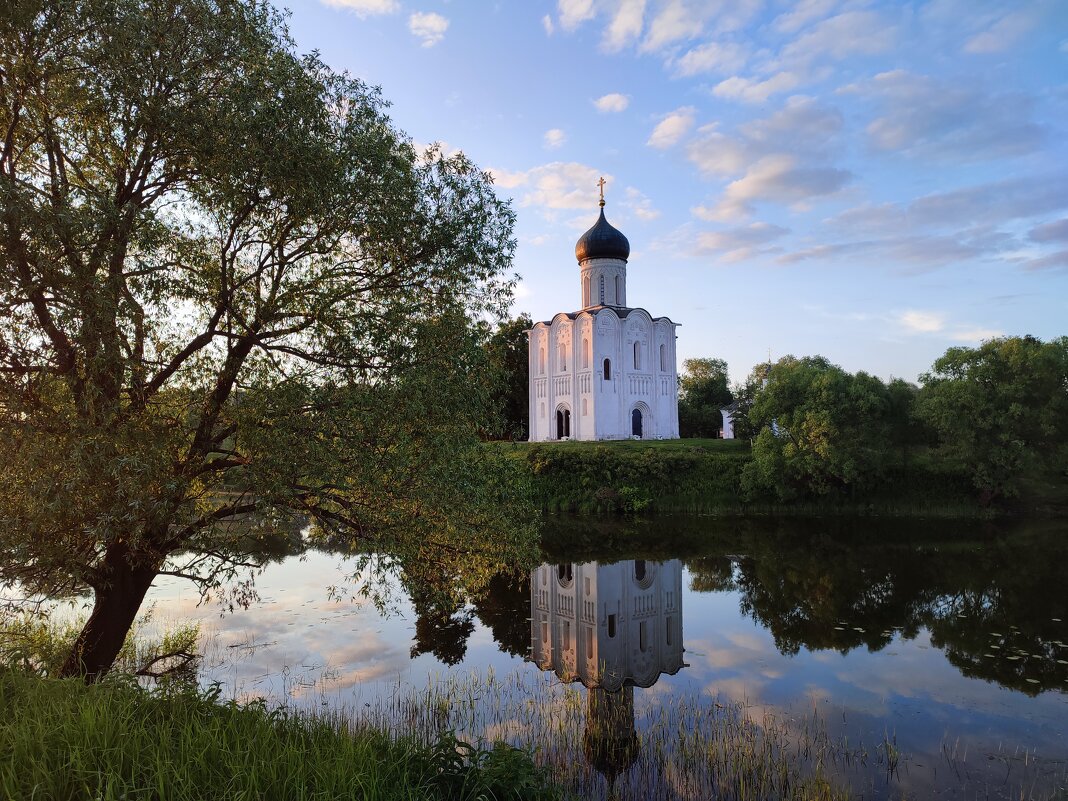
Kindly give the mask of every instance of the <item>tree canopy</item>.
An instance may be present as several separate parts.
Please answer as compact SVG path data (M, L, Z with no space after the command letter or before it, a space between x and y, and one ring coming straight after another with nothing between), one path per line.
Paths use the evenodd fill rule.
M975 484L987 500L1001 496L1014 497L1020 493L1022 478L1038 469L1068 470L1068 336L1044 342L1032 337L1008 337L989 340L977 348L953 347L935 362L930 372L921 377L924 384L918 403L918 415L937 432L945 448L967 464Z
M679 381L679 412L680 434L684 437L716 437L722 426L722 410L732 402L732 394L728 386L727 364L723 359L709 358L691 358L683 361L684 371Z
M889 445L888 427L889 395L881 380L862 372L851 374L822 357L797 358L787 355L771 366L767 373L767 382L756 394L747 419L759 432L753 447L753 460L745 469L743 484L750 497L768 493L783 501L798 497L824 495L856 486L877 476Z
M483 580L511 559L533 555L531 531L516 519L529 509L508 476L487 477L471 436L482 426L488 395L472 379L487 363L470 318L502 316L510 296L513 213L493 193L489 178L461 155L446 159L436 148L420 154L387 118L379 92L296 51L281 17L266 4L228 0L13 0L0 17L0 429L6 455L0 467L0 583L47 595L93 591L93 611L62 672L94 678L107 671L153 578L164 572L188 576L207 588L221 583L241 560L219 530L236 521L248 531L300 516L316 530L375 552L383 570L399 560L426 576ZM482 556L484 573L468 559Z
M529 399L528 394L529 372L527 331L532 328L533 322L530 316L524 313L515 318L502 321L492 333L488 334L485 345L489 367L487 375L491 383L490 394L494 418L492 425L485 433L488 439L526 440L529 432Z

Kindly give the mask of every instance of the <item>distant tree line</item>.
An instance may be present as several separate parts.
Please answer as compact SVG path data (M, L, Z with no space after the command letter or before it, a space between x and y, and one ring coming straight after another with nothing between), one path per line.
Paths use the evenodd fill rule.
M1039 475L1063 481L1068 463L1068 336L1045 342L1029 336L992 339L976 348L952 347L921 378L921 387L896 378L888 383L864 372L850 373L820 356L804 357L785 356L776 362L756 365L745 382L726 391L726 365L721 359L687 359L680 383L680 429L684 437L714 436L721 425L719 410L733 404L735 436L752 439L752 460L743 474L743 492L747 497L791 501L875 487L890 466L906 464L918 449L966 469L983 503L1018 497L1025 483Z

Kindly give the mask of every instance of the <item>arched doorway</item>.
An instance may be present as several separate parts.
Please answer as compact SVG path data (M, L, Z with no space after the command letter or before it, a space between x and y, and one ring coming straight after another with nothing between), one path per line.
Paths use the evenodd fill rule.
M632 412L631 417L632 431L632 435L641 438L643 434L643 416L641 410L635 407Z
M556 413L557 433L557 439L570 438L570 410L564 406L559 406Z

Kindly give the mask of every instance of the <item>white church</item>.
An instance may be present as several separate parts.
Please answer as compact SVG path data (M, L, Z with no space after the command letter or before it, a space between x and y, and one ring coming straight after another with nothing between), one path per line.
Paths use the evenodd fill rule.
M580 270L582 307L579 311L558 313L549 321L536 323L528 334L530 440L607 440L631 438L670 439L679 438L675 328L679 326L666 317L652 317L645 309L627 306L626 270L631 247L626 237L605 220L602 178L599 219L579 239L574 250Z

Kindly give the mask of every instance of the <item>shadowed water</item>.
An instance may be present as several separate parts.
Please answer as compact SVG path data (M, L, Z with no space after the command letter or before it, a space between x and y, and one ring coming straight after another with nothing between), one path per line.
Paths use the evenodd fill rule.
M584 764L573 782L583 794L646 797L703 797L675 775L672 754L703 710L745 711L757 728L775 733L774 745L849 786L854 797L1045 798L1064 794L1068 777L1068 527L1062 524L1006 525L860 521L720 521L695 517L638 522L555 520L546 525L545 564L520 581L502 577L464 604L448 606L419 591L413 600L398 591L392 614L382 615L371 605L329 600L325 587L342 584L351 568L341 556L314 550L273 563L258 580L262 603L222 618L179 581L161 580L152 592L157 625L199 617L214 634L203 681L219 681L235 698L264 697L275 703L357 712L380 708L452 681L449 698L470 710L439 710L442 720L472 736L503 735L521 743L534 730L576 752L558 758Z

